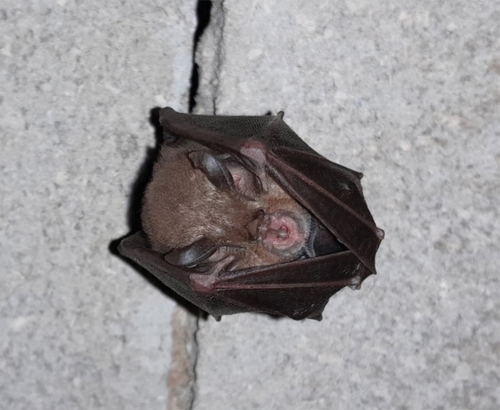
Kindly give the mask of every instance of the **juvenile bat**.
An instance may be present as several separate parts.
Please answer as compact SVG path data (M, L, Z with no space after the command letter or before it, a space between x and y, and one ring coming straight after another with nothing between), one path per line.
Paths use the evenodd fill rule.
M143 199L142 220L143 230L123 240L119 248L120 252L144 267L179 294L218 319L223 315L249 311L301 319L305 318L320 319L329 297L347 285L357 289L366 277L375 272L375 254L384 234L375 224L363 198L360 182L361 174L336 164L319 155L306 144L284 123L282 111L276 116L247 117L202 116L177 113L168 107L160 111L160 121L164 129L164 141Z

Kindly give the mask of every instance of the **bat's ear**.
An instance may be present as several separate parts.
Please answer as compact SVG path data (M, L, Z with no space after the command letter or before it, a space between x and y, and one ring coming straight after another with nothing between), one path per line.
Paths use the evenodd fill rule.
M232 191L248 200L255 200L262 191L262 185L260 179L253 173L229 154L216 154L210 151L201 150L189 153L189 157L193 163L194 167L203 171L211 183L219 189Z

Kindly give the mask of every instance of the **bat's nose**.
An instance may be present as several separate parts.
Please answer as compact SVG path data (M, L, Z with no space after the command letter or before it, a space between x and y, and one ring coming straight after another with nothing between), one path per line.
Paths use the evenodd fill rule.
M259 227L259 231L260 237L263 242L265 247L275 254L287 253L294 249L300 249L305 243L307 234L304 228L304 221L300 220L296 214L284 211L277 212L266 216Z

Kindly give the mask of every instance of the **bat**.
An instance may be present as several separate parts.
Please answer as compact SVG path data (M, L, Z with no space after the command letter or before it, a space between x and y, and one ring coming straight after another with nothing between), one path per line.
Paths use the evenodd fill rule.
M307 211L293 199L273 180L266 176L261 180L242 164L226 154L219 155L200 144L186 139L181 139L161 148L151 181L145 192L142 211L142 226L152 250L165 254L166 260L175 265L203 264L214 275L216 270L234 270L280 263L299 258L301 254L314 256L311 242L315 232L311 236L311 218ZM196 249L206 249L206 259L186 260L187 255L194 255Z
M141 215L142 230L124 239L119 246L120 253L147 269L162 282L186 299L219 320L224 315L246 312L258 312L300 320L306 318L321 320L323 310L331 296L346 286L358 289L366 277L375 273L375 255L384 236L384 231L376 226L364 199L360 182L362 174L329 161L309 147L283 120L284 113L280 112L275 116L208 116L177 113L171 107L160 110L163 139L151 179L145 191Z

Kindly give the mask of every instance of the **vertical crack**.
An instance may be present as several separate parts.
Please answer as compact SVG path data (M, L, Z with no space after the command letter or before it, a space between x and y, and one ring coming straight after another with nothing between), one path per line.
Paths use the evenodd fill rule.
M184 308L177 306L173 312L171 321L172 335L171 362L167 377L167 387L168 391L167 404L167 410L188 410L192 409L195 397L196 369L198 350L196 335L198 328L198 318Z
M196 384L197 380L196 365L197 367L199 348L198 343L198 339L199 323L200 317L198 316L195 320L194 325L194 329L192 335L193 348L195 349L192 355L192 373L193 377L192 380L191 395L188 410L192 410L193 409L196 397Z
M196 368L198 357L198 346L197 335L199 327L199 318L177 305L172 316L172 337L171 364L167 378L167 387L168 391L167 410L191 410L194 405L196 394ZM197 25L193 36L191 76L190 80L188 109L191 114L197 105L197 98L200 85L200 66L197 62L198 47L211 20L213 1L198 0L196 6ZM216 69L221 66L219 58L216 62Z
M211 1L198 1L197 13L199 25L194 36L193 59L189 105L189 112L217 114L217 101L219 93L219 78L224 59L224 31L226 20L226 16L224 4L224 0L215 0Z
M196 61L196 54L199 42L205 30L209 24L212 6L212 1L208 1L198 0L196 9L197 25L194 35L193 40L192 63L191 77L190 81L189 98L189 113L193 112L194 108L196 105L196 98L199 86L199 66Z
M217 100L219 92L219 76L224 58L224 49L223 36L226 19L224 5L224 0L198 0L196 6L197 25L193 37L191 74L189 92L189 114L197 111L217 113ZM194 407L196 399L196 369L199 351L198 346L199 317L193 315L178 305L172 316L172 358L167 380L168 395L167 410L190 410Z

